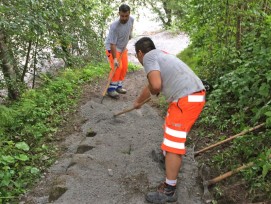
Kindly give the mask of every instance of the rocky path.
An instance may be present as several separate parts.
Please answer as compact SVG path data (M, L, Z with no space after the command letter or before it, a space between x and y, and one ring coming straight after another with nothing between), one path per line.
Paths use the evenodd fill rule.
M132 111L116 117L112 115L130 107L143 85L147 83L144 71L140 70L135 72L129 73L125 81L125 86L128 90L127 95L122 95L119 100L115 100L105 97L101 104L101 93L106 81L104 81L85 87L80 105L74 116L69 119L67 124L61 128L60 134L62 139L59 143L63 150L58 160L48 171L43 178L30 193L21 200L21 204L25 203L38 204L52 203L59 204L142 204L146 203L144 196L149 190L154 190L157 185L164 179L164 173L163 165L157 157L163 136L163 118L159 115L157 110L151 106L151 102L144 105L141 109ZM176 203L191 204L203 203L201 199L202 191L200 185L197 181L198 173L197 163L193 158L193 153L192 148L188 147L188 154L184 157L182 169L179 174L178 199ZM177 44L170 41L170 39L180 40L179 44L187 41L187 38L182 38L181 35L171 36L167 33L161 34L167 36L168 44L161 38L160 34L152 37L158 48L163 45L168 47L164 47L164 50L176 54L174 49ZM136 39L133 39L128 46L129 51L130 61L133 61L133 45ZM181 44L179 49L182 49Z

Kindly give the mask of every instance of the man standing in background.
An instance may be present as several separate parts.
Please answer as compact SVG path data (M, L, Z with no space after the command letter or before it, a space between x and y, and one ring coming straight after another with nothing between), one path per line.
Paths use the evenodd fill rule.
M119 8L119 19L113 22L110 26L110 30L105 42L106 52L111 69L111 74L113 74L114 67L116 70L113 76L110 84L107 91L108 96L117 99L119 98L119 94L125 94L127 91L123 87L123 82L125 78L128 68L128 51L126 48L128 42L131 38L134 20L130 15L130 8L127 4L122 4Z

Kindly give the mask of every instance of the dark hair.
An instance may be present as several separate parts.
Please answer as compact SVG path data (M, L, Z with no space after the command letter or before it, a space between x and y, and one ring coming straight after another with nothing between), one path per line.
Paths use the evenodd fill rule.
M140 39L135 43L135 49L136 53L140 52L138 51L141 50L141 52L145 54L146 53L154 49L156 49L156 48L152 40L150 40L152 39L148 37L144 37Z
M123 13L130 12L130 7L128 5L124 4L122 4L119 8L119 12L125 12Z

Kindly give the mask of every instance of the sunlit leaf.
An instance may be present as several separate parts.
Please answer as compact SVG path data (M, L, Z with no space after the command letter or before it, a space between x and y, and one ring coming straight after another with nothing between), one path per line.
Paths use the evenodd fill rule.
M19 154L21 155L14 157L17 159L21 161L25 161L29 160L29 157L28 156L24 154Z
M18 144L17 142L15 146L19 149L26 151L28 151L30 149L27 143L23 142L19 142Z

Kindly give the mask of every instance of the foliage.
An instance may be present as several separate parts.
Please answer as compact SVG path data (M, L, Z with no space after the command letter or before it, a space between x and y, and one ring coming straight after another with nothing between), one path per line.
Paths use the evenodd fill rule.
M202 72L205 70L199 69L199 65L200 57L197 55L195 55L194 51L192 47L193 46L189 46L176 56L179 58L184 62L197 74L202 78Z
M67 69L59 74L56 78L51 79L45 76L43 77L44 83L40 88L34 90L30 90L24 93L20 101L13 103L8 107L3 105L0 106L0 114L1 118L0 123L0 174L0 203L15 199L18 196L26 191L26 190L47 166L51 164L54 160L54 153L57 149L52 145L48 146L48 143L55 141L54 135L61 123L69 113L74 111L77 100L81 93L80 86L84 83L105 75L108 65L99 63L101 64L89 65L82 69Z
M271 171L269 154L271 142L270 138L271 134L270 130L271 122L271 74L270 70L271 62L270 48L271 44L271 6L270 1L262 0L258 1L254 0L250 1L237 1L229 0L225 1L197 0L191 0L184 2L179 2L180 6L174 8L181 11L182 15L177 16L174 23L181 29L187 32L191 40L191 44L179 57L187 63L198 73L200 77L208 80L213 86L213 91L207 94L207 102L206 107L201 116L201 125L216 130L216 132L225 132L228 134L241 132L242 130L260 123L265 122L266 126L256 133L252 133L234 141L234 142L218 154L214 155L212 164L216 166L220 171L233 168L252 161L256 163L254 167L247 170L243 171L243 176L250 185L251 199L260 191L264 192L263 196L258 201L268 199L266 195L270 195L270 189L271 181L269 176ZM213 137L211 141L215 141L223 139L222 137Z
M104 56L103 41L105 35L106 23L106 19L113 12L109 4L104 4L103 1L91 0L67 0L63 1L49 0L21 0L13 1L3 0L0 4L0 14L1 18L0 27L0 50L2 54L0 56L0 69L4 74L4 80L0 83L7 87L10 93L15 92L22 92L18 83L27 81L26 74L33 74L33 87L35 84L35 78L42 70L47 63L52 63L56 58L60 58L65 62L65 66L80 66L84 65L88 62L100 61L101 57ZM12 97L11 98L16 99L19 97Z

